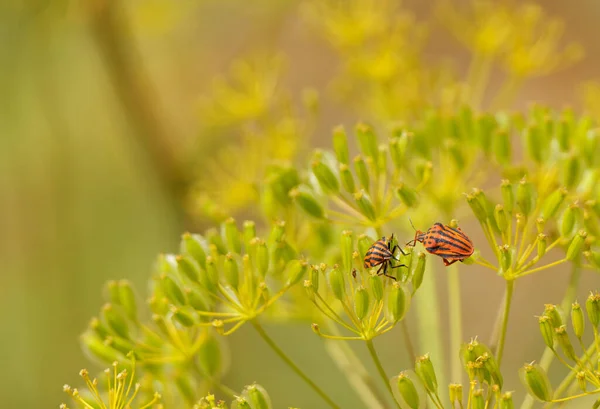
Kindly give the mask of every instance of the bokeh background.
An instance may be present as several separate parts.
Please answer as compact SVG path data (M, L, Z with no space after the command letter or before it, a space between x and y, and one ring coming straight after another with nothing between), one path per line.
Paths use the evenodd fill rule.
M102 303L102 286L107 279L130 278L142 299L156 254L175 250L181 233L206 228L217 215L208 198L215 197L229 204L224 208L251 217L242 204L253 194L244 183L237 183L236 165L241 158L257 164L277 156L302 162L303 152L314 146L330 146L330 129L341 123L349 126L361 119L370 120L376 110L363 110L338 81L345 57L336 50L335 40L323 35L316 26L329 16L311 13L310 2L298 0L177 0L61 0L31 1L7 0L0 2L0 355L0 400L2 407L36 408L55 407L64 400L62 383L77 384L77 371L90 364L80 349L78 337ZM579 111L596 109L594 87L586 82L600 79L600 46L597 23L600 18L600 3L593 0L570 1L541 1L543 11L564 21L563 43L578 42L586 54L577 64L525 81L504 108L524 109L535 100L559 109L569 104ZM277 407L292 405L307 408L319 407L319 400L248 330L240 330L229 340L233 365L224 382L236 389L256 380L268 389ZM547 302L560 302L566 278L563 270L519 281L508 339L507 366L514 369L542 349L533 317ZM436 1L364 1L367 11L393 7L411 17L406 32L412 35L426 29L428 33L419 57L424 66L450 66L457 78L466 77L472 54L442 26ZM347 407L353 407L354 398L344 378L328 362L321 342L304 326L272 327L273 336ZM487 339L503 292L500 280L473 267L463 277L465 337L477 335ZM390 373L409 366L398 348L399 333L377 341ZM274 152L263 152L252 139L259 130L242 130L243 121L265 114L263 123L279 146ZM500 88L505 74L494 67L480 106L491 107L493 94ZM236 98L223 84L229 81L248 92ZM580 289L598 288L597 279L586 274ZM470 0L447 3L460 12ZM300 113L282 117L277 110ZM235 109L224 108L233 97Z

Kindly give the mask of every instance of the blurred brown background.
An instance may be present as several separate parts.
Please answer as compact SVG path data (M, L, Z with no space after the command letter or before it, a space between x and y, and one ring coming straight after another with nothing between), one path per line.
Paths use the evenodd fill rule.
M298 13L301 1L125 0L117 17L102 13L103 0L4 1L0 5L0 312L1 329L0 348L0 401L2 407L36 408L55 407L66 399L61 390L62 383L77 383L77 371L88 364L80 349L77 337L101 305L101 287L107 279L130 278L143 298L150 268L157 253L176 250L179 235L187 229L203 225L189 222L180 205L186 177L173 163L204 146L198 135L202 120L197 111L197 100L207 93L216 74L224 72L234 59L256 52L280 51L288 61L283 84L295 94L308 85L321 91L321 115L311 146L329 146L329 130L339 123L351 124L360 118L331 99L326 86L336 74L337 61L328 44L308 28ZM584 44L586 60L557 74L528 81L514 107L521 110L534 100L559 108L568 103L579 107L578 88L581 81L600 78L600 47L597 24L600 17L600 2L580 0L576 2L544 1L542 6L550 13L564 17L567 38ZM230 340L235 367L225 382L236 388L256 380L268 388L276 403L311 408L319 401L248 331L243 329ZM542 350L533 315L541 311L543 303L560 302L567 272L554 271L519 281L509 335L508 362L515 368ZM498 278L474 270L463 276L465 338L477 334L486 339L503 292ZM317 365L324 356L322 345L305 327L272 328L274 337L318 379L343 401L343 407L352 407L353 397L335 370L324 370ZM448 55L468 65L466 50L434 24L425 57L433 63ZM408 366L395 351L396 334L377 341L391 373ZM414 0L402 3L421 20L432 20L431 4ZM599 285L597 278L585 274L580 293ZM125 61L134 62L133 68L119 67ZM248 354L249 346L256 342L256 353ZM281 371L282 377L272 378L272 371ZM139 94L134 98L128 94L132 89ZM509 347L519 338L519 347Z

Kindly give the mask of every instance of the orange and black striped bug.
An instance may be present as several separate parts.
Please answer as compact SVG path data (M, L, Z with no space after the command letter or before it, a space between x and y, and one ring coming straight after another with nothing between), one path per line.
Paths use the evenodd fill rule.
M388 239L384 236L379 240L372 244L372 245L367 252L364 258L364 268L367 269L381 265L377 271L377 275L382 275L396 280L396 278L387 274L388 265L391 268L408 267L403 264L392 266L392 260L401 261L393 255L398 248L402 254L407 255L397 244L392 249L391 245L393 241L393 235Z
M417 241L423 243L427 251L432 254L442 257L444 264L448 266L458 261L462 261L472 255L474 251L473 243L465 233L458 227L454 228L440 223L436 223L425 233L419 230L416 231L415 239L406 244L413 247Z

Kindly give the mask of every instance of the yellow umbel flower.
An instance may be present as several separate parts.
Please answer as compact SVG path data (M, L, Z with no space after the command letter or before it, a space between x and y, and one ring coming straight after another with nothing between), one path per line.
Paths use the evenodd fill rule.
M126 369L118 371L118 361L112 364L113 369L107 368L104 372L107 378L107 389L106 393L101 393L98 387L98 379L90 377L87 369L82 369L79 374L84 380L89 391L89 397L84 397L77 388L73 388L68 385L64 385L63 390L73 398L73 399L83 407L89 409L145 409L158 407L157 405L161 398L160 394L155 392L151 400L144 404L137 406L133 406L135 400L141 386L138 382L134 384L135 374L135 359L132 358L132 371L130 375ZM69 409L65 403L60 405L60 409Z

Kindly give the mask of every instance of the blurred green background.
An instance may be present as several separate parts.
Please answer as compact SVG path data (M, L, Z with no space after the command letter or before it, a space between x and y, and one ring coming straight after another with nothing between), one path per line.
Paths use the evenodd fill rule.
M152 264L157 254L175 250L181 232L203 228L210 222L195 216L185 194L200 179L219 184L212 173L204 172L203 156L236 141L239 135L211 131L201 109L203 97L209 96L216 77L227 71L235 59L264 54L281 54L285 62L280 85L297 101L306 86L320 91L320 113L309 140L302 140L298 149L329 145L330 128L340 123L351 125L362 117L332 96L331 83L340 64L327 41L312 31L302 16L303 1L130 0L34 1L3 0L0 4L0 314L1 407L31 408L56 407L64 399L62 383L77 384L77 370L90 364L79 348L78 336L102 303L102 286L107 279L131 278L143 299ZM532 100L558 108L568 104L581 108L581 82L597 78L600 73L600 43L596 38L600 6L595 0L565 1L543 1L544 9L565 19L565 40L580 42L587 52L584 61L558 73L527 82L512 108L523 109ZM234 365L224 383L236 388L257 380L268 389L277 406L319 407L318 399L246 328L231 338L230 348ZM541 350L542 341L528 335L536 328L532 318L546 302L559 302L566 276L558 271L533 279L524 279L517 290L515 316L509 331L508 361L515 367ZM321 342L302 326L271 328L274 337L348 408L355 400L344 378L328 362ZM503 290L493 276L463 275L466 335L487 337ZM424 57L433 64L453 57L459 73L467 69L468 56L458 43L433 24ZM409 366L396 352L399 333L377 341L391 373ZM433 21L432 2L405 1L402 6L426 22ZM583 292L596 284L589 276L581 286ZM510 348L510 341L522 337L519 348ZM490 89L497 85L493 71Z

